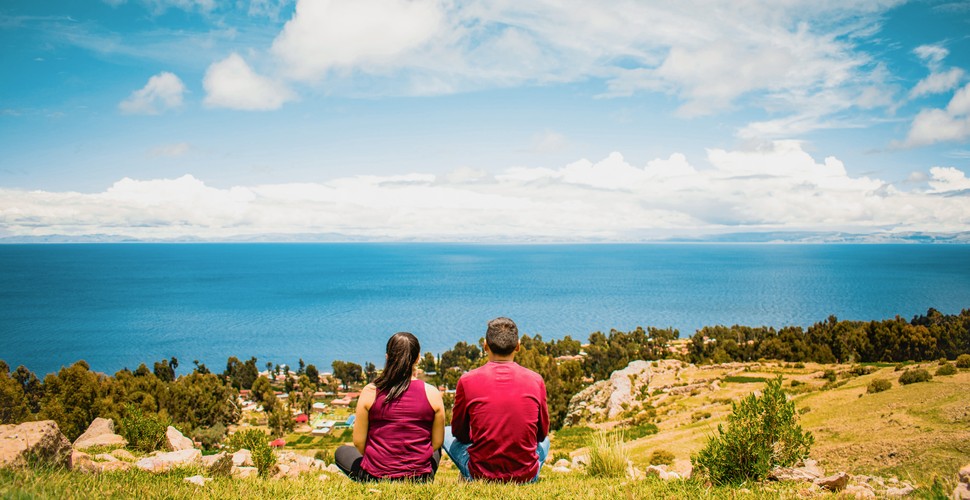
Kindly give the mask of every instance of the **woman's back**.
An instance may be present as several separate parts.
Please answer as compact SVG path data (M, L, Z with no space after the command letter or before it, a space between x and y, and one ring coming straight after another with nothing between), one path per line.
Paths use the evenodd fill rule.
M432 470L431 459L433 453L431 436L435 415L435 411L429 402L424 382L419 380L411 380L408 389L397 398L390 402L386 401L386 391L379 391L368 413L369 422L366 445L361 466L366 472L374 476L388 478L409 477L430 474Z

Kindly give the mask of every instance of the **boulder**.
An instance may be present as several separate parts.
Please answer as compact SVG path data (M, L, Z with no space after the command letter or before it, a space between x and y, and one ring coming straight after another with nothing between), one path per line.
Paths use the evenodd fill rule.
M853 497L859 499L875 498L876 496L872 488L866 484L854 484L846 487L843 491L842 495L846 497Z
M212 478L207 478L200 475L196 475L190 477L184 478L184 482L195 484L199 486L204 486L208 482L212 481Z
M589 456L585 454L580 454L573 457L571 462L572 464L572 468L577 468L586 466L589 462Z
M821 478L815 479L814 483L824 489L834 492L842 491L848 485L849 477L846 473L842 472L837 473L837 474Z
M231 473L233 477L242 478L256 477L258 474L258 469L255 467L241 467L233 466Z
M192 449L194 448L194 444L192 440L186 437L173 426L168 426L166 431L165 448L171 451L178 451Z
M45 421L27 422L16 425L0 425L0 468L32 466L36 465L47 466L70 467L73 450L69 441L60 431L56 423L50 419Z
M110 454L106 453L101 453L94 457L96 461L103 462L115 462L119 459Z
M792 481L796 482L807 481L815 481L823 476L823 471L819 468L814 460L806 459L797 467L776 467L769 472L767 479L778 481Z
M206 455L201 458L202 465L208 468L210 468L220 459L226 455L224 452L219 452L221 453L210 455Z
M970 484L964 482L960 482L954 490L951 497L954 500L970 500Z
M648 465L644 471L647 477L655 476L665 481L669 479L669 473L664 466Z
M237 467L251 467L254 465L252 461L252 455L250 451L246 449L241 449L234 453L232 456L233 465Z
M103 447L123 447L127 445L127 440L121 436L116 434L113 420L99 417L93 420L85 432L74 441L74 448L82 450L98 446Z
M959 478L960 482L965 483L970 483L970 464L967 464L960 469L958 475L959 473Z
M568 460L564 459L560 459L552 465L555 467L563 467L570 468L571 464L572 463Z
M885 495L889 497L900 497L907 496L913 492L916 489L910 485L906 485L902 487L888 487L885 492Z
M194 449L190 449L158 454L154 456L144 458L136 462L135 466L143 470L154 472L159 472L166 471L174 467L189 465L201 460L201 451Z
M335 474L339 474L343 475L343 471L335 464L329 464L326 469L327 471Z
M125 449L120 448L110 451L111 455L120 460L132 462L136 460L136 456L129 451Z

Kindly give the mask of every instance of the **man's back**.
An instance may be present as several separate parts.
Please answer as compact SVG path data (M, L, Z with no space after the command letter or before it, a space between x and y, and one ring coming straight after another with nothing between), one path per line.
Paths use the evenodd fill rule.
M541 376L511 361L505 362L492 362L463 375L458 383L452 421L453 434L459 441L473 443L469 448L469 471L474 478L524 482L536 478L539 468L536 446L548 435L549 421L544 382Z

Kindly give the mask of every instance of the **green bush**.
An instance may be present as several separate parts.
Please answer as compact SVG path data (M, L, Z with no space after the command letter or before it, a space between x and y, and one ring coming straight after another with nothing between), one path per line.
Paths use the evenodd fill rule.
M233 465L232 455L227 453L217 459L209 469L210 476L221 477L230 477Z
M808 455L814 439L811 433L804 431L797 422L794 402L789 400L782 387L783 378L779 376L767 384L761 396L751 394L732 406L732 414L728 416L727 428L718 425L718 435L711 438L702 450L691 458L696 469L707 475L714 484L735 484L749 480L762 480L774 466L791 466Z
M960 354L956 359L956 367L963 369L970 368L970 354Z
M587 473L592 477L620 478L625 476L628 464L628 455L621 433L615 433L597 432L588 443L589 455L589 462L586 468Z
M957 369L954 365L950 363L946 363L946 364L939 366L935 373L936 376L942 376L953 375L957 373Z
M560 460L571 461L570 455L565 452L560 451L553 454L551 460L546 463L554 464Z
M870 382L867 388L867 393L876 393L885 391L890 389L892 385L890 381L885 379L877 379Z
M675 457L673 453L666 450L654 450L651 454L649 458L649 465L670 465L674 462Z
M158 415L153 413L145 413L135 405L127 404L124 409L120 424L121 435L128 441L129 447L144 452L151 452L157 450L161 445L165 437L166 430L169 424Z
M929 381L932 377L928 371L919 367L918 369L906 370L899 378L899 383L903 385Z
M216 448L226 435L226 427L221 423L216 423L215 425L205 428L196 428L191 434L193 439L201 443L203 448L209 450Z
M227 447L231 454L241 449L246 449L251 452L253 464L256 466L260 475L266 475L276 462L276 458L270 446L270 436L257 429L248 429L237 432L229 437Z
M320 460L328 464L334 463L334 457L332 451L319 450L315 452L314 457L315 459Z
M823 372L822 378L828 381L829 382L835 382L837 379L837 375L835 371L831 369L828 369Z

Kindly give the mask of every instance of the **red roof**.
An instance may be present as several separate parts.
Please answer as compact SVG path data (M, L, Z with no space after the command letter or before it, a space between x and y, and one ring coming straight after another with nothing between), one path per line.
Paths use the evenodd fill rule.
M272 447L281 447L285 446L286 442L282 437L271 442L270 445Z
M305 414L300 414L295 417L295 421L299 423L304 423L308 422L308 416Z

